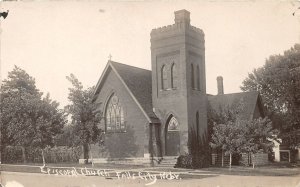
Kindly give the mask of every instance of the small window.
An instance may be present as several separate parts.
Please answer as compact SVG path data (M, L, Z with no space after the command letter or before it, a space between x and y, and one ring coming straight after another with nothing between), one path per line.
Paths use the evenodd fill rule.
M163 65L161 69L161 87L163 90L167 89L167 69L165 65Z
M168 131L179 131L179 124L177 120L174 116L172 116L168 124Z
M195 78L194 75L194 67L192 63L191 66L191 86L193 90L195 88L194 79Z
M196 134L198 138L199 136L199 113L197 110L196 117Z
M175 63L173 63L171 67L171 86L173 89L177 88L177 83L178 85L177 80L178 82L177 77L177 71Z
M197 66L197 89L200 90L201 90L201 86L200 77L200 70L198 64Z

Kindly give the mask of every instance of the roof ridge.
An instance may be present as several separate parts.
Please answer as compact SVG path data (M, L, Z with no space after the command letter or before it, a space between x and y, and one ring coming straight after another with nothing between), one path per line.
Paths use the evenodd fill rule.
M240 92L230 93L222 94L218 95L217 93L217 95L207 94L207 96L222 96L229 95L240 94L251 93L255 93L253 92L258 93L260 92L256 91L248 91L244 92L242 91Z
M133 68L142 70L149 71L151 72L152 71L144 68L137 67L135 66L122 63L113 61L109 61L113 64L115 63L116 64L127 66Z

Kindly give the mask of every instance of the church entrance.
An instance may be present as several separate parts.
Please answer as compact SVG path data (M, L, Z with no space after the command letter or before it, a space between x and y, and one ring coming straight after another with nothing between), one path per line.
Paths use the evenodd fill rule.
M179 124L177 120L174 116L170 116L169 120L167 121L165 133L165 152L166 156L178 156L180 153L180 141L179 128Z

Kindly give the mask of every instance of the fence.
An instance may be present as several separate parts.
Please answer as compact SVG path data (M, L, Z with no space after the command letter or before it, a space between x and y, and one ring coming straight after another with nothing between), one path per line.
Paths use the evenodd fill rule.
M37 163L41 163L43 162L42 157L42 150L38 148L27 147L24 149L22 147L18 146L8 146L4 148L2 155L2 159L3 163L23 163L24 161L23 150L26 150L25 151L25 156L26 162ZM46 163L53 163L72 162L78 162L80 157L82 154L82 148L80 147L75 147L71 148L64 146L60 146L58 147L54 147L52 148L48 147L43 150Z

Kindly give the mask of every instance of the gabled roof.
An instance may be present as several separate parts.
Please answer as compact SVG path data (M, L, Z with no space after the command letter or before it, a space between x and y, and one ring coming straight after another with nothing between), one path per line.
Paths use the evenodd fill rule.
M152 98L152 72L149 70L139 68L119 63L115 62L111 62L128 87L131 91L150 118L157 118L153 111Z
M260 99L259 94L257 91L245 92L226 94L218 95L211 96L213 95L208 95L208 99L209 103L213 110L217 111L215 112L220 112L221 107L223 109L232 107L236 106L240 103L243 104L243 107L241 115L242 118L247 119L252 118L255 110L256 105L259 101L260 104Z
M95 98L100 90L104 82L105 78L110 71L114 71L126 88L133 99L137 104L145 115L149 122L155 123L159 122L159 120L154 113L152 109L153 108L152 99L152 71L123 64L117 62L109 61L100 78L96 86L95 93ZM219 112L221 108L234 106L240 102L244 103L244 107L241 116L245 119L252 118L255 110L256 104L262 105L260 97L258 92L254 91L252 92L244 92L227 94L219 95L207 95L210 106L216 111Z
M150 70L143 69L123 64L117 62L109 61L99 81L96 86L95 95L97 95L101 86L99 85L103 84L102 81L105 76L106 72L109 68L110 67L117 75L121 80L121 81L127 89L128 88L129 93L137 103L137 104L150 122L155 122L158 120L156 116L152 110L152 75Z

